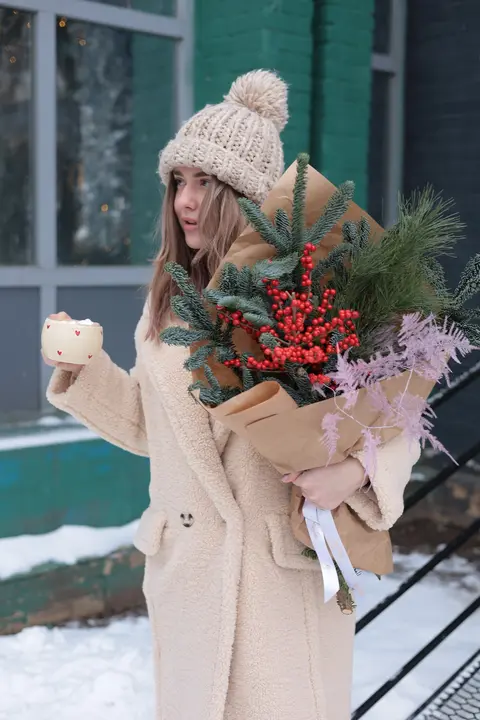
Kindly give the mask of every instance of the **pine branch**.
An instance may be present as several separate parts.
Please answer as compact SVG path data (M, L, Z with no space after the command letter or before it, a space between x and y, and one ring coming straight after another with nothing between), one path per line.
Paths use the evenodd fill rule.
M292 218L292 234L295 246L299 251L302 251L305 243L304 229L305 225L305 204L307 181L307 176L309 157L307 154L303 153L297 157L297 170L293 193Z
M169 327L161 332L160 337L162 341L169 345L181 346L188 347L197 342L211 339L211 333L206 330L195 330L174 326L176 327Z
M349 181L339 186L327 203L321 215L313 226L306 232L306 242L310 242L316 246L320 243L323 238L331 231L344 215L353 196L354 192L354 183Z

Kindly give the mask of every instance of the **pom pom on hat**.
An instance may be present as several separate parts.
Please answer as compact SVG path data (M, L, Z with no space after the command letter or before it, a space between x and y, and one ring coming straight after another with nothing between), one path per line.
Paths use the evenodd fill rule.
M240 76L232 85L230 91L218 105L206 105L182 125L177 134L159 154L159 175L166 185L174 168L181 166L195 167L216 178L234 189L243 196L261 204L284 170L283 148L280 133L288 120L287 85L275 72L259 69Z
M265 118L271 120L279 132L283 130L288 120L288 89L286 83L273 72L264 70L255 70L241 76L235 80L229 92L223 99L227 102L243 106Z

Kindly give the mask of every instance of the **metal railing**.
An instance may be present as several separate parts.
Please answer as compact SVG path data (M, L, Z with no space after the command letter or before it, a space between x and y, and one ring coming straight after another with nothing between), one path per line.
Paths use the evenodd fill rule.
M395 687L423 660L431 653L468 618L480 608L480 595L469 605L401 668L358 707L352 714L352 720L359 720ZM395 592L383 599L378 605L368 612L357 622L356 633L360 632L409 590L419 582L438 565L464 545L480 530L480 517L460 532L441 550L432 556L422 567L417 570L400 585ZM406 498L404 509L406 513L437 488L441 486L463 467L480 453L480 440L470 448L459 455L455 462L451 460L432 478L424 483ZM441 389L431 397L430 404L432 408L436 409L474 381L480 377L480 361L454 379L448 387ZM420 714L454 682L476 658L477 653L465 665L455 671L454 675L411 715L406 720L420 719ZM480 702L480 697L473 702ZM448 715L455 720L456 716Z

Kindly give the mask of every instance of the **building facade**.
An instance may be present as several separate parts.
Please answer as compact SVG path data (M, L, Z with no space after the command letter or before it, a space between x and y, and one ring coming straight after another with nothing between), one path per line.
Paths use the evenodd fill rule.
M478 41L480 10L477 0L243 0L118 0L110 3L87 0L0 0L0 321L13 339L1 356L0 391L0 474L19 479L5 508L29 490L32 473L54 484L58 497L64 497L48 526L66 522L124 522L145 504L147 466L86 435L76 436L70 424L52 425L44 392L51 371L41 361L39 349L40 328L47 314L62 308L75 317L92 317L105 327L105 348L118 364L128 369L133 364L133 331L142 306L156 244L154 232L161 201L156 169L158 152L185 118L208 102L218 102L236 76L256 67L275 68L290 84L290 121L284 134L287 164L301 151L310 151L312 164L336 183L349 179L356 181L356 201L386 226L394 221L398 194L430 183L454 199L469 231L459 254L462 264L472 252L476 238L480 144L476 130L480 116ZM64 488L67 477L90 482L92 498L98 481L108 475L102 490L107 498L109 484L120 474L123 480L115 486L122 511L89 516L90 499L78 501L73 511ZM131 476L141 474L142 493L132 493ZM44 532L45 523L33 519L28 528ZM453 259L448 266L453 276L457 267Z

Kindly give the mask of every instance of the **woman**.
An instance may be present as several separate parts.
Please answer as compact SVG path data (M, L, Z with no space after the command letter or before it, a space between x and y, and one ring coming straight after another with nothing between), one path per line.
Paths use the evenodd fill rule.
M48 391L49 402L72 415L107 440L131 452L151 458L150 506L142 516L135 544L146 556L144 587L154 638L157 720L347 720L350 716L350 695L354 617L343 615L334 600L323 606L319 564L301 555L303 550L291 533L289 521L290 486L244 441L215 422L186 392L191 375L183 369L186 349L164 345L157 340L160 330L171 321L168 301L175 290L163 269L166 259L180 261L202 288L244 225L236 200L239 194L260 203L283 172L283 153L279 134L287 120L287 92L285 84L272 73L257 70L238 79L222 103L204 108L189 121L161 154L159 172L167 188L163 212L162 249L158 257L149 296L135 334L137 361L130 375L115 365L104 352L85 368L57 364ZM402 512L402 494L417 454L412 454L402 437L380 448L377 472L366 492L361 458L350 458L335 467L310 471L294 480L316 504L330 509L347 500L373 529L389 528Z

